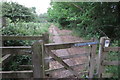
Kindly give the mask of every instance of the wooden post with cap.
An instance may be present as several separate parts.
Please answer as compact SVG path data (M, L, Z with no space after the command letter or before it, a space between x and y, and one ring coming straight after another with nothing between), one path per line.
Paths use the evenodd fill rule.
M42 40L35 42L32 47L33 52L32 55L33 71L33 77L36 78L45 78L45 74L44 65L44 52L43 54L44 48L43 46L44 44Z
M97 63L97 72L98 76L97 74L98 78L102 78L102 74L104 69L104 65L103 67L102 63L106 56L106 51L105 53L104 48L109 46L108 44L106 47L105 41L107 40L111 40L107 37L101 37L100 40L99 51Z
M49 43L49 35L50 34L47 33L43 34L44 45L45 44ZM49 61L48 63L45 59L45 70L48 70L49 68ZM49 54L47 54L45 50L45 46L43 46L44 48L44 56L45 54L44 59L46 58L49 58Z

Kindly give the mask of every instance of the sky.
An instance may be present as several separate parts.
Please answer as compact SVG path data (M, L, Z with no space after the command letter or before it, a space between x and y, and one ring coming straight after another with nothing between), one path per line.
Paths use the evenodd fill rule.
M36 10L37 14L42 14L47 12L47 10L50 6L50 1L52 0L3 0L5 1L9 1L16 2L27 7L36 7Z

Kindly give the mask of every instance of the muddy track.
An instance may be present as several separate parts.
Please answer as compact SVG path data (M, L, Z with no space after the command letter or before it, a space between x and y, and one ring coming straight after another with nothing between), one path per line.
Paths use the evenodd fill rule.
M58 43L69 42L82 41L84 40L78 37L73 36L71 35L72 31L68 30L61 30L56 27L53 25L51 25L49 29L49 32L51 36L50 37L50 41L51 39L52 43ZM88 51L88 49L84 48L75 47L75 48L62 49L58 50L53 50L52 52L58 56L67 56L75 54L87 53ZM64 60L68 65L72 66L78 64L80 64L86 62L87 58L88 57L82 57L78 58L75 58ZM72 73L67 70L63 70L65 71L61 71L57 72L58 71L51 73L51 74L53 78L62 78L72 75ZM56 61L54 61L50 63L50 69L55 69L63 67L63 66ZM84 70L85 69L85 65L84 67L77 67L73 69L78 72L79 74L79 72Z

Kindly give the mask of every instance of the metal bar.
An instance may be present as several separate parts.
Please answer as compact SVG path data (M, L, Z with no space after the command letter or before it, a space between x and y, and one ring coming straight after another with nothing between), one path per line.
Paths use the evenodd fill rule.
M89 45L87 46L92 45L99 44L98 40L97 42L93 42L81 43L74 44L75 47L80 46L84 46Z
M83 44L83 43L87 43L87 45L84 44L84 46L91 45L99 44L97 42L93 44L91 42L93 41L89 40L89 42L87 41L88 42L83 41L85 42L77 42L65 43L55 43L45 44L45 47L50 49L51 50L63 49L68 48L79 46L83 46ZM82 44L82 45L78 45L81 44Z

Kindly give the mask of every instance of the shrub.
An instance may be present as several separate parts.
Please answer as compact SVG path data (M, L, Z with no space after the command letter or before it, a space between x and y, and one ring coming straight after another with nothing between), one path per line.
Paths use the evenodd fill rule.
M2 31L2 35L13 35L17 36L19 35L23 36L30 35L40 35L48 31L49 24L41 23L31 23L33 22L28 23L24 23L18 22L20 23L11 23L7 25L7 27L2 28L1 31ZM27 55L21 55L23 56L17 55L15 56L13 56L13 57L9 62L6 67L3 68L3 70L20 70L22 69L17 67L20 65L29 64L31 64L31 57ZM4 46L26 46L30 45L34 42L33 40L31 41L23 40L25 41L21 40L8 40L3 42Z

